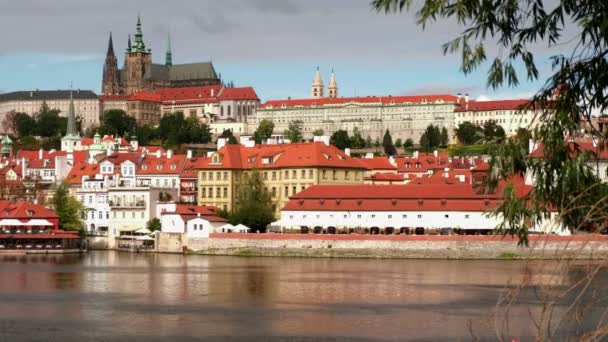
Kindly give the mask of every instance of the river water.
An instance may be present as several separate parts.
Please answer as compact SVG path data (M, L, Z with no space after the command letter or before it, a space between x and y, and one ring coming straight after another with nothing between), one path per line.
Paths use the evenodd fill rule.
M298 341L329 340L339 341L394 340L433 341L472 340L471 332L483 340L495 340L495 322L501 322L498 331L509 331L504 336L527 340L536 333L529 316L539 312L540 306L536 296L566 288L586 273L584 265L570 266L552 262L424 260L326 259L219 257L122 253L114 252L91 252L84 255L50 256L0 256L0 341L37 340L69 340L92 341L97 340L152 341L201 339L239 341L294 340ZM504 311L496 306L499 297L517 284L526 285L510 307L509 320L495 318ZM591 286L592 290L607 291L608 278L603 271ZM597 308L586 320L588 326L601 316ZM555 316L559 317L566 308L557 306ZM596 305L602 309L606 302Z

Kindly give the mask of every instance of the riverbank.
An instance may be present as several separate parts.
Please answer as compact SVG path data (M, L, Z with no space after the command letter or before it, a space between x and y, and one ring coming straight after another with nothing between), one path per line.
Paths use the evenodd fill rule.
M292 257L351 258L395 258L418 259L601 259L608 258L608 236L592 235L564 237L560 236L531 236L529 247L519 246L516 238L496 236L427 236L405 235L321 235L299 234L211 234L210 239L189 239L179 234L159 234L158 252L210 255Z

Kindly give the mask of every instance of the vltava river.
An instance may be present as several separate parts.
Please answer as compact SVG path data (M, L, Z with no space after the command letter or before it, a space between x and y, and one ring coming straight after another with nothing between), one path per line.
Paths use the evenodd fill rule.
M202 339L239 341L252 340L342 340L346 341L383 340L447 341L472 339L470 331L483 340L494 340L496 330L492 320L498 298L508 284L528 284L511 306L508 336L528 340L535 330L529 312L540 312L537 296L564 288L583 275L583 266L570 268L553 262L485 261L259 258L219 257L92 252L81 256L0 256L0 341L34 340L45 341L62 340L67 341L118 340L131 341L198 340ZM607 292L608 277L603 273L591 289ZM556 310L557 317L566 309L560 305ZM591 317L600 317L599 313L592 313Z

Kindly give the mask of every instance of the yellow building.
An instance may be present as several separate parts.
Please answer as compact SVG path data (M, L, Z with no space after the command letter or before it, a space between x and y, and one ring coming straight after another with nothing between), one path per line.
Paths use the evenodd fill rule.
M365 167L357 160L347 155L336 147L320 142L261 145L250 147L242 145L226 145L203 162L199 164L198 179L198 204L216 206L222 209L230 210L234 208L239 185L252 172L257 171L261 173L268 191L272 194L276 215L287 202L291 196L315 184L363 184Z

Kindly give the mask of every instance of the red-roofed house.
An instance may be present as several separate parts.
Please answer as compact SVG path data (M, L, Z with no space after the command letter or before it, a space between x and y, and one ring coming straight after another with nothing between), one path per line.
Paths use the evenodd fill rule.
M363 182L365 168L358 160L347 155L342 151L331 145L327 145L323 142L310 142L306 143L279 144L246 146L242 145L226 145L208 158L203 159L199 165L200 169L198 175L198 205L212 205L229 211L233 208L236 195L236 185L247 175L255 169L260 171L278 209L286 202L289 196L301 191L314 184L355 184Z
M182 205L177 205L174 203L168 203L161 208L160 216L162 232L169 233L180 233L185 235L189 238L208 238L210 233L214 232L220 227L228 222L226 219L217 216L218 208L210 206Z
M405 185L315 185L291 197L289 201L281 210L281 219L270 226L280 227L282 232L349 233L358 232L376 234L405 234L456 233L460 234L487 233L496 227L500 220L489 212L501 203L500 190L492 194L477 193L472 185L467 183L458 183L416 184L412 182ZM552 220L537 226L533 230L539 232L552 232L560 234L569 234ZM516 180L515 185L519 194L523 194L530 189L524 185L522 180Z

